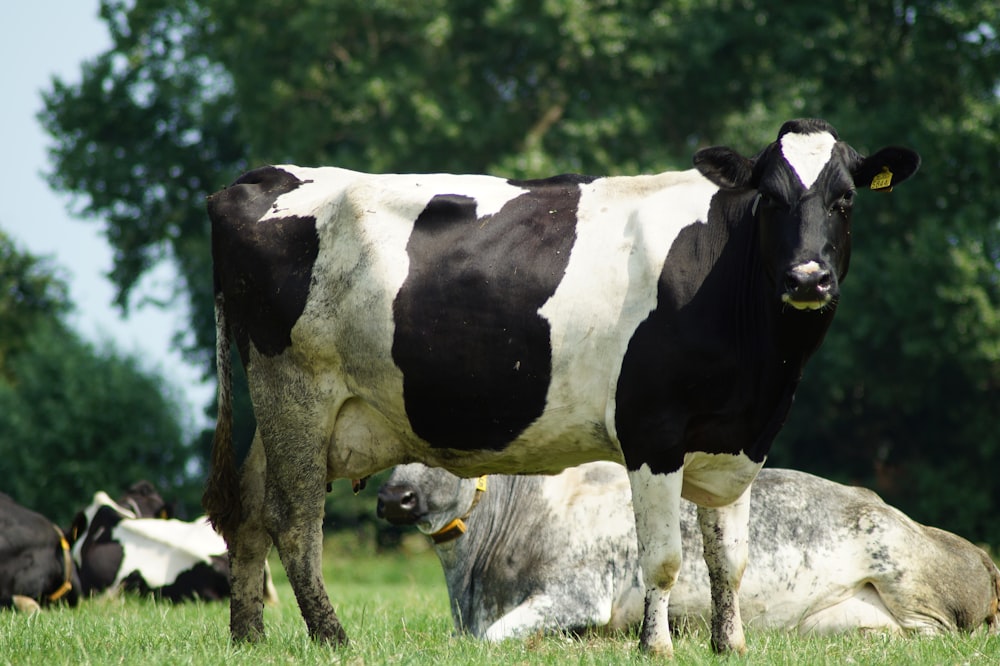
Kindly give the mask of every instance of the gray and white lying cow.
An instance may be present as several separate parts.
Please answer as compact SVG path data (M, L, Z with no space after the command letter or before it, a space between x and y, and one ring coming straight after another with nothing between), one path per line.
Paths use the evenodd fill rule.
M145 501L114 502L104 491L98 491L89 506L77 514L70 532L75 536L72 549L84 592L92 594L103 592L115 594L122 590L150 593L172 601L182 601L191 599L216 600L228 598L230 593L230 570L226 544L204 516L191 522L147 516L164 514L158 507L166 506L149 495ZM275 603L277 596L269 572L265 570L264 599ZM124 497L135 498L127 492Z
M379 515L396 524L413 524L432 537L445 574L456 628L492 641L541 631L628 626L642 621L644 589L639 567L628 479L623 467L602 461L572 468L556 476L489 476L486 490L477 490L477 479L461 479L446 471L417 463L398 466L379 491ZM999 626L1000 572L984 551L951 533L918 524L865 488L850 487L790 469L763 469L751 492L750 555L740 590L741 611L749 626L827 633L864 629L929 633ZM680 575L671 593L671 617L710 619L711 595L694 504L684 502L681 519L684 558Z

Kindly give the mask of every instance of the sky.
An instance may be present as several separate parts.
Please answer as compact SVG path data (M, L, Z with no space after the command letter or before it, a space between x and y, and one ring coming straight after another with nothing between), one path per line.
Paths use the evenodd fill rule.
M67 280L75 310L68 321L82 337L98 346L110 340L119 352L141 358L143 368L159 373L173 388L173 392L181 401L185 428L205 427L204 405L208 405L215 387L201 380L201 369L185 363L172 341L175 332L189 327L182 308L166 309L142 302L144 298L166 298L175 274L171 266L161 265L139 284L127 319L112 305L116 289L106 277L112 266L111 250L103 235L104 221L70 215L70 196L50 190L42 174L52 171L47 152L53 142L35 118L42 107L41 91L50 87L53 75L69 83L79 83L82 63L109 49L111 42L105 24L98 18L99 0L34 0L9 4L5 11L7 29L0 43L0 81L3 94L0 111L0 228L11 237L19 250L43 257Z

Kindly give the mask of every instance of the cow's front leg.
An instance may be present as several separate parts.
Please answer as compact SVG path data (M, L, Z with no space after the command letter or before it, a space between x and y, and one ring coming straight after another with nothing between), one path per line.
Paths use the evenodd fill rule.
M733 504L717 508L698 507L698 519L704 542L704 556L709 573L712 599L712 617L711 628L713 649L717 652L727 652L746 653L746 646L739 606L739 588L748 558L748 546L750 486Z
M230 622L231 634L234 640L256 641L264 636L263 611L264 569L267 555L273 543L263 524L263 511L265 459L259 433L256 433L249 453L241 469L241 519L232 543L228 544L229 550L231 577Z
M644 618L640 640L640 648L648 653L669 657L673 655L668 618L669 595L681 568L682 552L680 525L680 505L683 474L682 470L666 474L654 474L646 464L628 474L632 490L640 564L646 589Z

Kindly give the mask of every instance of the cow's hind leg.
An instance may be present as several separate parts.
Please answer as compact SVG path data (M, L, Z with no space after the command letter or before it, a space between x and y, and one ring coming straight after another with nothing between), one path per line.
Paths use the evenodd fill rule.
M682 481L682 471L665 474L652 473L647 465L628 473L632 490L640 564L646 588L644 620L640 637L640 648L645 652L672 658L673 652L668 619L668 608L670 592L678 576L682 561L680 522L680 505Z
M268 464L266 479L265 524L274 541L311 637L335 645L347 644L347 637L326 593L322 573L322 523L324 512L326 477L325 448L314 439L295 441L296 433L316 434L288 426L277 431L284 434L284 447L267 449Z
M263 513L265 458L258 432L241 470L241 495L242 515L233 543L229 544L231 576L230 621L231 634L235 640L257 641L264 635L263 614L264 566L273 541L263 525Z
M713 649L718 652L746 653L746 646L739 606L738 592L748 557L748 538L750 486L733 504L717 508L698 507L698 519L704 542L704 556L709 573L712 599L712 619L711 628Z

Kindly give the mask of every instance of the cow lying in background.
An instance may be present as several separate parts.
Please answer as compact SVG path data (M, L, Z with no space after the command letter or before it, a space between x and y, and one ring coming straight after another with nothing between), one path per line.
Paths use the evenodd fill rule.
M115 594L122 590L131 590L174 601L194 599L217 600L230 596L229 561L225 543L204 517L188 522L170 518L153 518L148 515L166 515L169 509L151 486L136 496L137 483L124 497L125 502L115 502L104 491L98 491L89 506L77 514L71 529L74 539L72 553L79 570L83 592L90 594L104 592ZM269 572L266 572L264 594L266 600L273 603L278 599Z
M73 606L77 604L81 590L81 583L70 556L69 545L61 530L42 515L18 504L6 494L0 493L0 608L12 607L25 611L35 611L41 606L61 601Z
M644 588L639 570L634 524L625 469L616 464L599 462L572 468L556 476L490 476L485 491L472 480L419 464L399 465L379 491L379 515L396 524L414 524L433 539L444 570L456 629L492 640L524 636L535 632L637 624L642 620ZM863 629L929 633L974 629L984 624L997 631L1000 572L984 551L951 533L918 524L868 490L846 486L793 470L763 469L751 492L750 555L739 593L743 617L748 626L826 633ZM710 620L710 588L694 504L684 501L681 521L684 561L670 598L671 618Z

